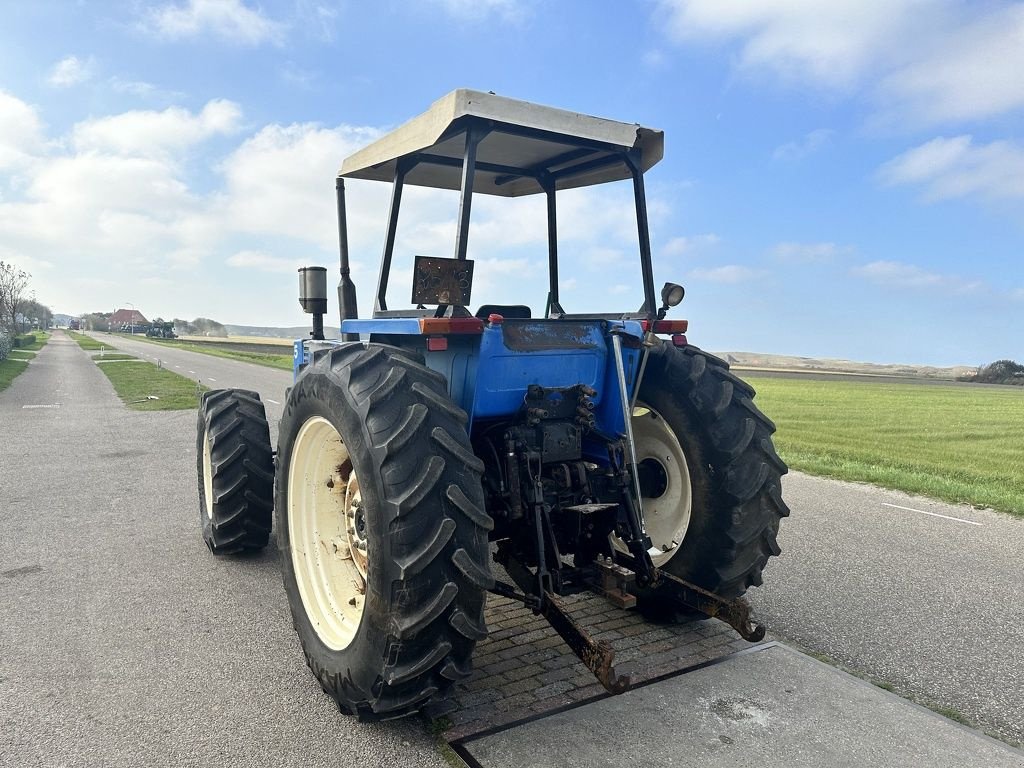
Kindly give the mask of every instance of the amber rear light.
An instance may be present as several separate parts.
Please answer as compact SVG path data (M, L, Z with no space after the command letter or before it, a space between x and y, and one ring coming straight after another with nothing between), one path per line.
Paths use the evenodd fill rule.
M455 318L421 318L419 321L421 333L428 334L475 334L483 332L483 320L473 317L457 317Z
M653 332L660 334L684 334L688 329L688 320L656 320L653 324ZM643 319L641 322L642 329L646 332L649 328L649 321Z

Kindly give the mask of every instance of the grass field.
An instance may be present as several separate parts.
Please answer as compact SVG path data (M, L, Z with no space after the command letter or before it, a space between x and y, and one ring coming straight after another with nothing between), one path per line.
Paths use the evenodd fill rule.
M757 392L756 404L777 423L776 446L791 468L813 474L870 483L951 501L990 507L1024 517L1024 387L995 388L929 384L828 381L748 377Z
M145 411L188 410L197 408L200 393L208 389L187 378L139 359L117 362L97 363L99 367L111 382L120 398L130 409Z
M36 340L33 344L27 347L21 347L11 350L7 359L0 361L0 392L9 387L15 378L27 368L29 360L35 357L35 353L42 348L51 335L42 331L34 333Z
M8 358L0 362L0 392L9 387L13 380L28 367L28 362L21 359Z
M152 339L141 339L159 346L167 346L224 358L253 363L279 369L291 371L293 367L293 360L291 348L283 345L284 354L276 354L217 347L215 342L193 342L185 340L174 340Z
M82 349L89 351L112 351L116 349L113 346L94 339L82 333L71 331L67 331L68 335L79 344Z

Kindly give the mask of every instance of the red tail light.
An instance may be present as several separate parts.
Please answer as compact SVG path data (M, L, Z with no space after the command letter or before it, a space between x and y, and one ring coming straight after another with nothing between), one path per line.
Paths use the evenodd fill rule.
M483 332L483 320L473 317L456 317L454 318L421 318L419 321L421 333L428 334L475 334Z
M656 320L653 324L653 332L660 334L684 334L688 329L688 320ZM643 319L641 322L642 329L646 332L649 327L649 321Z

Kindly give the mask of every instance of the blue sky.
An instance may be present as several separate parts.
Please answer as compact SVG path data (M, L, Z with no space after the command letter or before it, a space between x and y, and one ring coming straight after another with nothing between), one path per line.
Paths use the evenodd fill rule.
M131 302L149 316L207 317L240 324L295 325L306 322L295 299L296 265L337 263L333 178L344 156L461 86L664 129L666 158L647 174L657 279L684 283L688 297L674 315L691 320L690 340L704 348L946 365L1024 357L1018 318L1024 308L1024 3L917 0L564 2L533 0L422 0L415 2L176 0L169 2L3 2L0 32L0 258L30 270L38 298L60 312L108 311ZM565 305L573 311L635 309L640 292L630 190L617 184L569 193L560 204ZM478 263L474 300L543 302L545 239L542 201L476 198L469 252ZM451 194L417 190L403 208L397 255L450 255L458 200ZM350 183L349 198L355 277L365 309L373 292L386 212L386 185ZM395 303L407 296L407 272L397 269Z

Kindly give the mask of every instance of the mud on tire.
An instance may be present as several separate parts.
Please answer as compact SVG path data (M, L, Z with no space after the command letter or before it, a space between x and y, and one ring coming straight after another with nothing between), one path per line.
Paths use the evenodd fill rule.
M268 542L272 521L274 467L267 417L258 392L238 389L222 389L203 393L198 413L197 436L197 464L200 526L204 540L212 552L219 555L261 550Z
M656 410L677 436L687 460L692 494L692 507L688 529L677 553L662 566L671 573L730 599L741 596L749 587L762 584L762 571L770 557L781 553L776 538L781 518L790 513L781 496L781 477L788 469L774 449L771 438L776 426L753 404L754 389L730 372L727 363L693 346L678 348L667 343L651 351L638 399ZM665 616L656 588L641 596L641 606L648 614Z
M487 635L483 614L485 591L492 583L486 534L494 525L484 510L480 478L484 465L473 453L466 432L467 415L449 399L444 378L428 369L410 353L381 345L353 343L324 353L301 375L289 394L280 428L275 508L284 582L295 626L311 671L344 712L368 720L408 715L470 673L470 657L475 643ZM320 466L304 460L304 427L324 430L324 419L332 427L336 442L350 462L345 479L329 481L331 490L358 480L365 561L364 594L340 591L319 602L309 596L311 549L330 554L330 542L294 540L313 529L290 517L309 509L309 486L327 479L300 474L298 467ZM317 626L318 619L329 625L337 598L352 606L363 604L344 637ZM327 522L316 529L314 539L330 538ZM322 596L330 587L318 587Z

